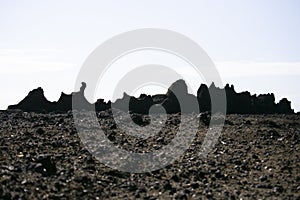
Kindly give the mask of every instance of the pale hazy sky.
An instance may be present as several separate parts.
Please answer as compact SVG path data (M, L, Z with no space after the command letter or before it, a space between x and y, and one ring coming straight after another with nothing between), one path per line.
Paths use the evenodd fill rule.
M211 0L203 1L199 0L189 1L159 0L145 1L140 0L98 1L49 1L11 1L0 0L0 85L1 90L0 103L0 109L6 109L8 105L18 103L31 90L40 86L44 88L45 96L50 100L57 100L61 91L68 93L74 90L74 85L77 74L82 64L92 50L106 40L119 33L141 28L159 28L172 30L188 36L202 46L214 62L220 73L223 83L234 84L237 91L248 90L252 93L263 93L274 92L277 102L281 97L286 97L292 101L292 106L296 111L300 111L300 25L300 1L262 0L247 0L243 1L223 0L215 1ZM194 84L200 86L200 80Z

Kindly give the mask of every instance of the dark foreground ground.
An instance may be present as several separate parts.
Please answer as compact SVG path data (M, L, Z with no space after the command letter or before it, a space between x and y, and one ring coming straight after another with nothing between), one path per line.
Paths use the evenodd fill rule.
M226 122L223 132L216 145L205 159L198 157L200 146L207 129L202 123L193 144L182 157L167 167L150 173L134 174L113 170L97 161L83 146L72 122L72 113L62 114L55 113L49 114L42 114L0 111L0 199L118 199L122 198L163 199L175 198L184 199L300 199L300 115L227 115ZM134 147L129 146L131 138L119 132L106 113L102 113L99 119L102 125L108 132L108 138L125 149L139 151L139 146L148 152L168 143L168 133L173 134L176 128L172 127L172 123L176 123L176 115L170 118L167 127L163 132L167 135L165 139L160 137L149 140L147 144L139 144ZM187 130L190 124L184 124Z

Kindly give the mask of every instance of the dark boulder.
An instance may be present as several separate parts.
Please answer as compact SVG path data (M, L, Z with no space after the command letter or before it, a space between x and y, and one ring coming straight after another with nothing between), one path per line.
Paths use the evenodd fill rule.
M177 113L181 112L184 113L199 112L199 107L197 99L194 95L188 93L187 85L186 85L185 81L181 79L173 83L169 88L166 94L166 97L162 103L162 105L165 109L167 113Z
M18 109L24 111L41 111L52 111L54 108L54 103L47 100L45 96L44 97L44 92L42 88L40 87L38 88L33 90L28 93L28 94L22 101L15 105L12 105L8 106L8 109Z
M199 104L200 110L202 112L210 111L211 109L211 100L210 96L209 89L206 84L201 84L197 92L197 96Z
M291 114L295 112L293 111L295 110L291 109L291 102L289 101L285 98L283 98L283 100L282 98L276 106L276 112L282 114Z

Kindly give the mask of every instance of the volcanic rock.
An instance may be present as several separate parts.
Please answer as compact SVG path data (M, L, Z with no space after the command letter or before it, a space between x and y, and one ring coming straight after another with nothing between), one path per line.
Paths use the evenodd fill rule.
M161 109L157 109L157 106L162 106L168 114L177 113L195 113L211 111L211 95L214 99L223 98L223 92L226 96L227 114L291 114L295 112L291 107L291 102L284 98L279 101L279 103L275 103L275 97L273 93L257 95L252 95L247 91L239 93L236 92L233 85L229 86L228 83L223 89L216 87L213 82L208 88L206 84L201 84L197 92L197 96L188 93L187 85L184 80L178 80L170 86L166 94L150 95L142 94L137 98L124 93L123 97L113 102L106 102L102 99L98 99L94 104L89 103L86 99L84 95L86 84L83 82L79 92L74 92L69 95L62 92L58 102L51 102L46 99L42 88L38 88L31 91L21 102L16 105L12 105L8 107L9 110L18 109L24 111L44 112L61 111L66 112L73 109L80 110L89 110L104 111L111 108L116 108L126 112L130 112L142 114L148 114L151 107L153 112L161 113ZM223 113L224 109L216 107L213 111Z

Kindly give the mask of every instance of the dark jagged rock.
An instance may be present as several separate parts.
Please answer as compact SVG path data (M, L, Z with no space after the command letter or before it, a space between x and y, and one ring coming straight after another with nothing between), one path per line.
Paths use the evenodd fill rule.
M121 99L117 99L113 104L112 107L115 108L125 111L129 111L129 102L131 97L125 92L124 91L123 96Z
M275 102L275 97L273 93L270 94L252 95L247 91L239 93L236 92L233 85L229 86L228 83L224 88L226 94L227 108L227 114L276 114L274 113L283 114L290 114L295 112L291 107L291 102L285 98L281 100L277 105ZM210 94L212 90L219 90L223 90L219 88L216 88L214 84L213 84L208 88L206 85L202 84L198 90L197 95L201 112L211 111L211 99ZM213 92L217 94L218 91Z
M71 94L66 94L62 92L60 97L58 101L54 102L52 102L48 101L44 95L44 93L43 89L39 87L39 88L32 90L21 102L16 105L12 105L8 106L8 109L12 109L12 110L16 109L24 111L43 112L48 112L59 111L64 112L72 110L73 106L72 103L75 98L81 109L91 110L96 108L98 111L105 110L109 108L110 108L110 100L107 104L103 101L99 100L94 104L90 104L86 99L84 95L84 91L87 85L83 82L79 92L74 92Z
M48 101L44 95L44 92L42 88L40 87L38 88L33 90L29 92L29 93L21 102L16 105L12 105L8 106L8 109L17 109L25 111L51 111L54 109L54 105L53 102Z
M291 109L291 102L289 101L285 98L283 98L283 100L282 98L276 106L277 113L285 114L286 113L291 113L295 112Z
M67 111L72 109L72 95L68 95L62 92L60 97L55 106L56 110L61 111Z
M229 84L228 83L225 87L225 90L227 98L227 113L250 113L252 112L251 105L251 96L249 92L236 93L236 92L233 85L229 86Z
M179 80L175 82L169 87L169 88L167 92L166 97L162 103L162 106L166 109L167 113L177 113L182 112L187 113L196 112L200 109L195 107L198 106L197 98L193 95L188 93L187 85L186 84L184 80Z
M188 93L187 87L186 83L182 80L178 80L171 85L166 94L155 95L153 96L142 94L138 98L129 96L125 92L122 99L118 99L115 103L113 103L112 107L120 109L124 111L129 111L135 113L145 114L149 114L149 111L152 106L159 105L163 107L169 114L182 112L189 113L198 111L194 106L198 106L197 99L194 95ZM160 112L160 110L153 107L153 112Z
M281 100L276 105L275 101L275 97L273 93L270 94L252 95L247 91L239 93L236 92L233 85L229 86L228 83L223 89L216 87L213 82L209 87L205 84L201 84L197 92L197 96L188 93L187 84L182 80L178 80L170 86L166 94L150 95L143 94L136 98L125 93L121 99L117 99L114 103L110 102L110 101L106 103L103 99L99 99L93 104L89 103L86 99L84 95L85 88L88 87L83 82L79 92L74 92L70 95L62 93L58 101L56 102L51 102L46 99L42 88L33 89L19 104L9 106L8 109L17 109L25 111L31 111L40 112L44 111L48 112L55 111L68 111L74 109L80 109L102 111L112 108L116 108L128 112L143 114L148 114L151 107L153 112L161 112L160 109L155 109L157 104L163 107L168 114L181 112L186 113L211 111L211 96L217 99L222 96L223 93L226 94L227 108L227 114L273 114L277 113L282 114L287 114L294 113L294 111L291 107L291 102L285 98ZM216 111L221 110L217 107ZM197 107L199 104L199 111Z
M105 99L98 99L95 104L95 109L98 111L103 111L109 109L111 106L111 101L108 101L107 103L103 100Z
M141 94L139 98L131 97L129 101L129 110L135 113L148 114L149 114L149 111L150 107L154 105L154 103L152 97L149 95Z
M200 87L197 92L197 96L199 104L200 110L203 112L212 110L211 109L211 101L208 87L206 86L208 85L202 84L201 83Z
M142 114L149 114L150 107L156 104L151 96L152 95L141 94L139 98L129 96L128 94L124 93L122 98L121 99L117 99L116 102L112 103L112 108L116 108L127 112L130 112Z

